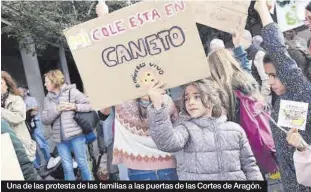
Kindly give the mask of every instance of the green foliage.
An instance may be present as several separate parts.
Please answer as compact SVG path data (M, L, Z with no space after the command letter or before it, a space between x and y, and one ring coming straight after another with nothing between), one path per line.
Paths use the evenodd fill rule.
M23 41L25 36L30 35L34 41L38 53L45 50L48 43L60 45L67 47L67 44L62 31L65 29L97 17L95 9L97 1L1 1L1 17L7 20L13 24L10 28L11 29L1 33L6 33L10 36L20 41L23 48L30 42ZM115 0L106 2L109 8L110 12L120 9L138 1L117 1Z

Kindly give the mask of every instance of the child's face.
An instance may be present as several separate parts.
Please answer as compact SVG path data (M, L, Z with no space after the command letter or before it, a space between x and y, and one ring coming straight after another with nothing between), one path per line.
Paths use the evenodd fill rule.
M186 88L185 93L185 103L186 109L189 114L192 118L196 118L204 116L211 117L211 112L212 112L211 108L206 108L203 104L199 93L196 87L192 85L190 85Z

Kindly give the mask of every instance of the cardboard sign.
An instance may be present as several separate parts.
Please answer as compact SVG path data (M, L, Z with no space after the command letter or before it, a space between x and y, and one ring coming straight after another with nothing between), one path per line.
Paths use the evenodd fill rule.
M303 25L304 24L305 16L305 11L304 13L305 8L309 2L310 1L276 1L276 8L277 18L278 24L282 32L290 30L298 27Z
M281 126L291 128L297 128L301 130L305 130L307 120L308 108L309 103L298 102L286 100L281 100L280 105L278 121L278 126Z
M14 149L9 133L4 133L6 134L1 134L1 180L24 180L24 178Z
M136 98L146 95L150 84L158 79L166 84L166 88L175 87L190 82L210 76L207 60L199 36L194 18L193 10L189 1L148 1L139 3L111 13L106 16L94 19L76 26L64 31L68 43L76 63L86 89L86 93L89 97L94 108L101 108L104 106L112 106Z
M228 33L233 33L236 28L240 25L245 26L248 14L248 9L251 2L250 0L231 0L227 1L195 1L191 4L193 8L193 12L195 13L195 20L199 23L224 31Z

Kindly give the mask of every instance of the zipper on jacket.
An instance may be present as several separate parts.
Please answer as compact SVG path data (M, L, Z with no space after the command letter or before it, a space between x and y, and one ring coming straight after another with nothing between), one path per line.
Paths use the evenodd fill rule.
M221 150L220 146L218 142L218 138L217 133L216 126L215 122L212 122L213 129L215 142L216 148L216 152L218 160L219 172L219 174L221 178L218 178L221 180L223 175L222 174L223 167L222 165L220 152Z
M59 119L60 117L60 142L63 142L64 138L63 139L62 126L62 117L61 119L62 114L61 113Z

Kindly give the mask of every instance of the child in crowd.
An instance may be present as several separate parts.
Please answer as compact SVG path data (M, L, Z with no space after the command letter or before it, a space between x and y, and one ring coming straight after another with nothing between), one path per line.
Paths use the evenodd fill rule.
M161 83L157 82L149 91L149 96L152 103L148 108L147 113L150 126L150 134L160 150L168 152L177 152L184 149L183 156L177 156L177 161L182 161L184 168L177 173L180 180L261 180L263 179L257 165L245 133L241 126L233 122L227 121L226 113L224 109L221 105L220 95L221 91L212 80L201 80L189 84L184 87L183 100L183 109L185 118L174 126L171 122L168 108L163 103L163 91Z

